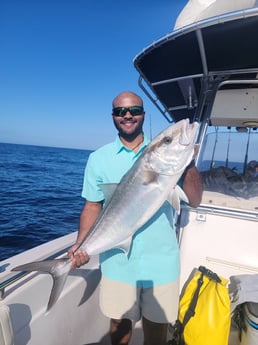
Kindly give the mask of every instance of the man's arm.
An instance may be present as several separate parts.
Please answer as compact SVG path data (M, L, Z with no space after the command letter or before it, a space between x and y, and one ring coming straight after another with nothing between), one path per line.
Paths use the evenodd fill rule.
M86 201L83 209L80 216L80 227L78 233L76 242L68 251L68 257L73 261L72 265L72 269L73 268L79 267L84 264L89 260L89 256L88 255L85 251L81 250L80 249L76 251L76 250L80 245L96 220L102 209L102 202L94 202Z
M189 205L193 207L197 207L200 205L202 197L203 187L201 177L198 171L195 166L195 165L190 164L190 165L185 171L183 177L183 189L187 196L189 200Z

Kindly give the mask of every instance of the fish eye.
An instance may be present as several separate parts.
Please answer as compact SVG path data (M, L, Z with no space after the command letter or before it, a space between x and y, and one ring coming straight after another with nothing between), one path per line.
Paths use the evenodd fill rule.
M168 136L167 136L163 138L163 143L166 144L170 144L172 142L172 138Z

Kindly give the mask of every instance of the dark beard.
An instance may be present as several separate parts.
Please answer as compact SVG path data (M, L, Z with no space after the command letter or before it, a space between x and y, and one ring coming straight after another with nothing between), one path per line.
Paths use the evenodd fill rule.
M116 128L118 131L118 135L123 138L127 141L130 142L134 140L135 138L141 134L143 134L142 125L143 127L143 119L140 123L139 121L139 125L133 133L128 133L124 132L122 128L119 125L118 126L114 120L114 124ZM122 124L128 122L133 122L134 124L134 120L124 120L123 119Z

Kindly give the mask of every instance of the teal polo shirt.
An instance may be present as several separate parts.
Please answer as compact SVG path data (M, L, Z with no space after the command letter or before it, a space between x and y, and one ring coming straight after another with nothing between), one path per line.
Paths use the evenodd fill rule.
M130 251L128 256L120 249L112 249L100 255L101 270L103 275L110 279L124 282L139 287L151 287L168 283L177 280L179 276L179 249L174 227L173 207L166 201L159 211L141 228L134 234ZM132 150L125 147L117 136L115 141L100 148L90 155L85 170L82 197L90 201L95 202L104 200L103 192L99 186L103 183L119 183L122 177L132 166L149 142L146 136L142 145L137 153Z

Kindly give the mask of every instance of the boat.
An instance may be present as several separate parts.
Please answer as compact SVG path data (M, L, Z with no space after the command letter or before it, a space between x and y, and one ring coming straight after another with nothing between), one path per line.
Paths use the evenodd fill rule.
M176 122L184 118L200 122L200 128L197 141L199 148L196 163L203 179L204 189L201 205L196 209L183 204L177 220L177 230L181 256L181 287L183 287L193 269L202 265L231 281L232 277L242 277L257 278L258 272L258 155L257 151L258 139L258 41L255 34L258 30L258 8L253 1L235 1L235 6L227 8L223 7L222 1L207 1L207 7L202 9L189 21L189 7L182 11L172 32L143 49L134 59L134 65L139 74L139 86L169 123ZM0 262L0 345L46 344L51 345L109 345L109 320L100 312L98 300L99 283L101 274L97 257L92 257L89 263L71 272L59 299L53 308L46 314L46 308L52 284L51 276L40 273L13 272L12 268L27 262L65 257L68 249L75 241L76 233L72 233L36 247ZM257 345L257 329L252 328L239 341L238 332L232 321L231 331L228 341L229 345ZM253 291L253 299L248 301L247 311L254 321L258 318L257 304L258 300L257 291ZM141 323L137 322L135 327L131 344L138 345L142 343L142 334Z

